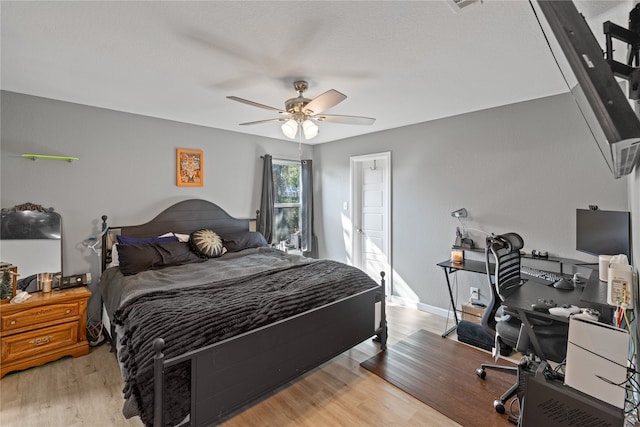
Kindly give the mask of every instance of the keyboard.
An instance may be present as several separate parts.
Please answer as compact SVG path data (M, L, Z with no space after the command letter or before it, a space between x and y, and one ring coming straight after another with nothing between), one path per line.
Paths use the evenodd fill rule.
M520 273L530 276L541 279L550 284L555 282L563 278L562 274L541 270L530 267L525 266L521 266Z

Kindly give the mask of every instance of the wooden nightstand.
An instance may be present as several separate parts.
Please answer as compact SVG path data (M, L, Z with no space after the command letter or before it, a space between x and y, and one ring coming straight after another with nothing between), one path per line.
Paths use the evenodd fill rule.
M91 293L86 287L75 288L45 293L36 291L26 302L19 304L0 303L0 378L12 371L25 369L43 364L67 356L77 357L88 354L89 347L86 335L86 312L88 299Z

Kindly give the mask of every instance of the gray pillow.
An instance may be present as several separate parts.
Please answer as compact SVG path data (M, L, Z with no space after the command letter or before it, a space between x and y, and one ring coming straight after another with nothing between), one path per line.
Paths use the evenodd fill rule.
M118 256L120 264L120 269L124 275L133 275L146 270L164 267L205 261L192 252L188 244L176 241L163 242L144 244L132 244L118 245Z
M247 231L245 232L241 232L224 234L222 237L225 248L230 252L235 252L250 248L268 247L269 246L263 235L259 232L251 232Z

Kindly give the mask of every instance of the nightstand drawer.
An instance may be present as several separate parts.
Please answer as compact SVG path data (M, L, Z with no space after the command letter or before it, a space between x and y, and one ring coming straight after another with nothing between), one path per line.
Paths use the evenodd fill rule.
M77 302L71 303L62 303L36 307L16 313L6 315L2 315L0 327L3 332L7 332L16 329L44 323L51 321L62 319L72 316L77 316L79 313L79 306Z
M0 362L5 363L16 359L28 357L52 350L75 344L78 342L78 330L79 322L76 321L21 334L5 337L0 340L1 354Z

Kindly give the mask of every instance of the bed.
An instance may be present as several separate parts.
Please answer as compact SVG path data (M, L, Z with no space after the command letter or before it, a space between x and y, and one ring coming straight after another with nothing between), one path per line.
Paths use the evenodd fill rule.
M201 426L222 422L289 382L372 336L385 350L387 337L383 272L380 285L356 268L332 260L314 260L282 252L268 246L260 234L250 231L251 220L235 219L214 203L194 199L180 202L166 209L146 224L108 228L103 215L105 233L102 237L102 272L99 288L103 301L103 321L119 361L125 383L125 417L136 415L148 426L182 425ZM195 230L214 230L224 244L221 255L205 256L193 247Z

